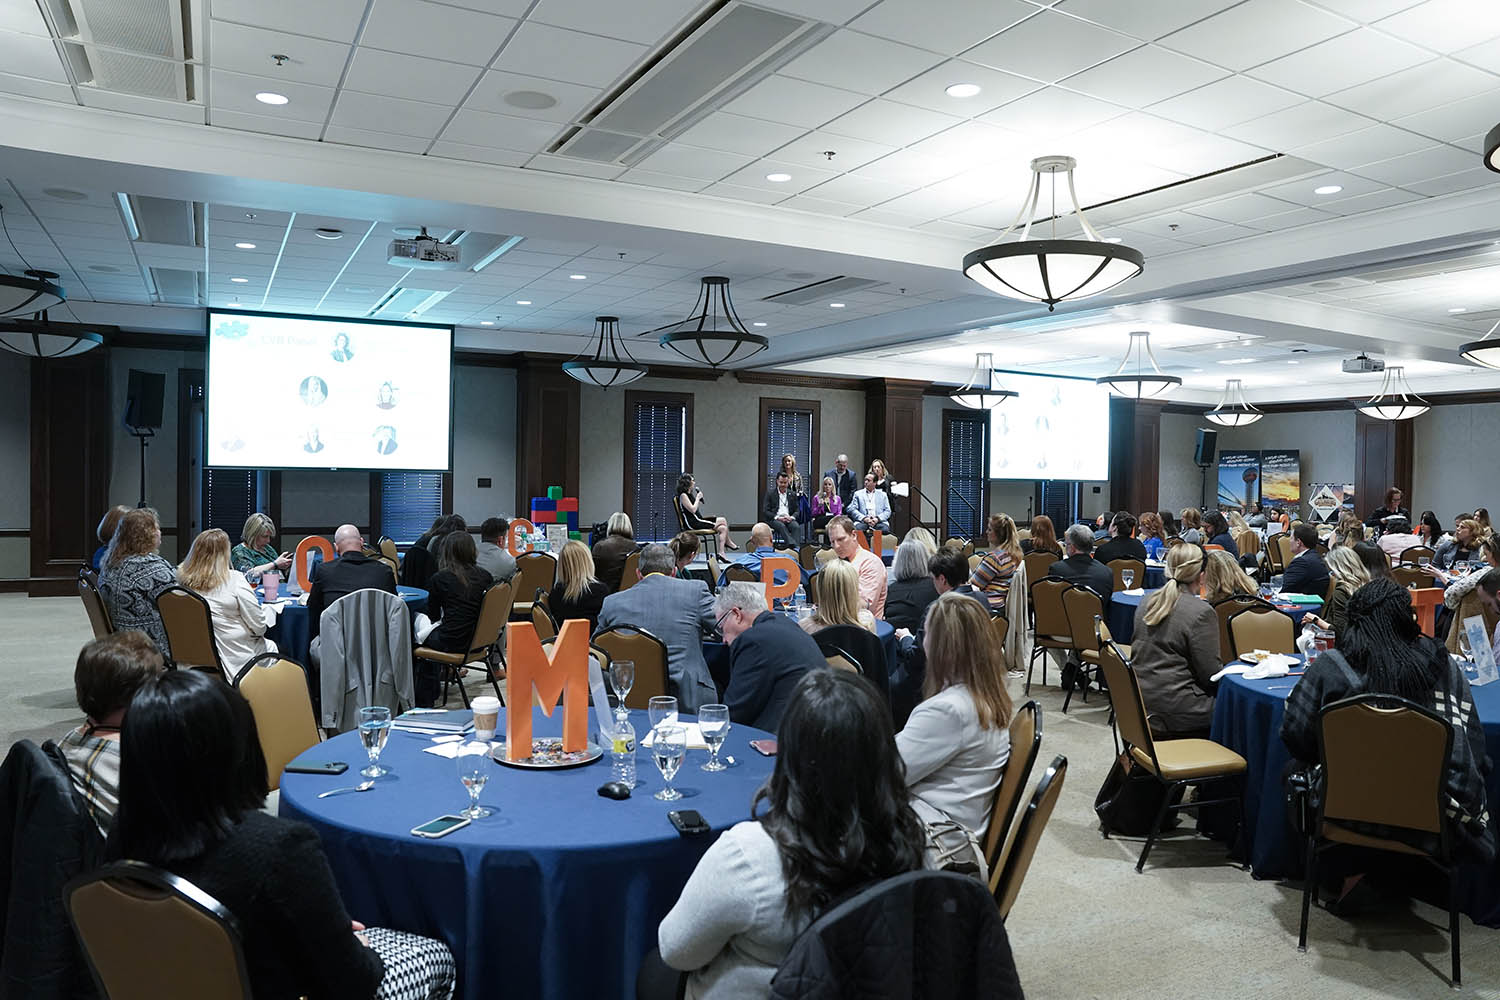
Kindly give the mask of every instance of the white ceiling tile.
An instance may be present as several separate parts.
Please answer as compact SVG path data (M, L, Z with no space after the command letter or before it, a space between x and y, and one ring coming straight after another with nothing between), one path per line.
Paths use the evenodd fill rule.
M907 147L916 153L951 160L959 170L982 165L995 169L1003 169L1003 165L1028 163L1033 155L1026 139L1004 129L981 122L973 121L963 123Z
M520 167L531 158L531 154L446 140L438 140L427 154L431 156L514 167Z
M1187 226L1180 229L1174 234L1176 238L1186 243L1197 246L1217 245L1235 240L1258 235L1260 231L1249 227L1233 225L1222 225L1209 228Z
M676 26L701 6L700 0L632 0L628 3L583 4L573 0L541 0L529 16L529 20L559 27L577 30L648 45L654 45L670 34ZM527 5L526 0L513 0L523 13Z
M1415 182L1441 177L1471 168L1475 162L1473 155L1463 150L1447 145L1437 145L1419 151L1356 167L1353 172L1380 182L1396 186L1409 187Z
M835 178L807 192L814 197L861 206L867 206L879 203L909 191L909 186L852 174L847 174Z
M848 135L854 138L900 147L958 124L962 120L955 116L884 100L874 100L829 122L825 131L838 135Z
M847 171L894 152L896 147L815 130L802 136L774 151L775 158L792 164L805 165L827 170ZM833 158L825 156L825 152L834 152Z
M0 73L0 92L21 96L50 100L74 104L76 100L72 88L69 84L35 79L6 73Z
M1248 193L1206 204L1190 206L1187 210L1190 214L1197 215L1225 223L1252 225L1262 219L1295 210L1296 205L1257 193Z
M1297 147L1292 150L1295 155L1311 162L1346 170L1360 165L1414 152L1432 146L1432 141L1424 136L1380 123L1368 128L1305 146Z
M1414 6L1423 0L1313 0L1318 6L1362 23L1369 23L1397 12Z
M68 79L55 45L51 38L33 35L0 31L0 63L8 73L53 82L66 83Z
M807 195L797 195L780 203L778 207L796 209L822 215L827 215L839 217L846 216L859 210L858 206L851 205L836 201L827 200Z
M205 108L199 104L145 97L111 91L79 87L79 100L84 106L125 113L189 123L203 124L205 120Z
M1029 95L984 116L982 120L1021 134L1045 138L1065 136L1126 114L1128 109L1054 87Z
M1431 53L1368 28L1362 27L1260 66L1248 71L1251 76L1311 97L1322 97L1333 92L1366 83L1432 61Z
M1141 108L1202 86L1230 74L1216 66L1148 44L1067 79L1063 85L1069 89L1115 103Z
M952 56L1038 12L1036 7L1018 0L944 0L940 3L931 3L926 0L885 0L849 24L852 29Z
M514 20L422 0L375 0L360 39L360 44L396 52L477 65L487 64L516 25Z
M1376 181L1339 171L1328 172L1262 188L1260 193L1285 201L1330 212L1336 211L1334 205L1341 201L1386 190L1386 186ZM1320 195L1315 193L1316 188L1334 185L1340 186L1342 190L1331 195Z
M302 84L270 77L233 73L215 69L210 74L210 98L211 118L216 124L219 112L235 112L263 118L321 124L326 119L335 91L331 88ZM267 105L256 100L255 95L261 92L275 92L287 97L289 103L279 106Z
M1041 84L1031 80L961 60L949 60L884 94L884 98L952 115L977 116L1040 88ZM953 98L945 90L955 83L975 84L982 88L980 94L967 98Z
M50 39L50 33L37 5L30 3L8 3L0 6L0 30L28 34Z
M1334 202L1325 207L1328 211L1341 215L1353 215L1421 200L1421 196L1411 191L1392 188L1386 188Z
M449 106L378 96L350 91L343 91L338 98L331 123L350 128L389 132L404 135L431 138L436 136L452 112Z
M935 220L931 222L921 224L916 228L929 232L958 239L963 239L979 241L987 238L992 233L988 229L945 220ZM913 301L912 305L919 304Z
M570 122L599 97L599 89L517 74L493 70L486 73L464 106L468 108L522 118L558 123ZM516 106L508 101L507 97L519 91L532 91L546 94L554 98L558 103L548 108L529 108Z
M1405 185L1409 190L1428 196L1435 196L1465 190L1493 187L1495 183L1495 173L1481 166L1475 165L1466 170Z
M952 178L948 181L904 195L881 204L879 208L883 210L923 215L928 219L937 219L976 207L986 201L992 193L992 176L987 174L983 177Z
M774 159L759 159L742 169L724 178L726 183L763 190L773 194L780 191L781 201L838 175L837 171ZM791 174L791 179L783 182L774 182L767 180L767 174Z
M1149 110L1152 114L1205 130L1216 131L1302 103L1306 100L1301 96L1245 76L1235 75L1151 106Z
M1050 83L1057 81L1122 53L1139 44L1136 40L1102 27L1046 10L963 53L964 59Z
M308 122L291 119L269 117L232 111L213 110L210 123L214 126L304 139L317 140L322 128L321 122Z
M955 175L965 169L967 164L954 162L948 158L925 154L912 149L904 149L859 168L852 175L903 185L908 189L928 185Z
M1389 74L1364 84L1335 93L1324 98L1328 103L1387 121L1454 102L1467 97L1500 90L1500 77L1465 64L1446 59L1438 59L1406 70ZM1500 57L1500 46L1496 46L1495 56Z
M787 196L783 193L722 183L715 183L706 188L700 193L730 200L770 205L778 202Z
M753 161L752 157L673 143L669 143L640 162L637 166L646 170L709 181L715 181L725 177L746 166Z
M534 157L526 164L526 168L601 179L614 179L624 172L624 167L598 163L562 156L542 154Z
M1496 38L1459 51L1452 57L1485 70L1493 71L1500 62L1500 38Z
M779 148L803 135L806 130L802 127L776 123L720 111L710 115L676 138L679 143L753 155L763 155Z
M1116 0L1064 0L1053 8L1143 40L1153 40L1209 16L1240 1L1238 0L1195 0L1187 4L1179 0L1129 0L1128 4Z
M864 95L783 76L772 76L760 82L726 105L723 110L765 120L810 128L817 128L864 103L868 99Z
M1455 141L1492 128L1496 120L1497 103L1493 94L1480 94L1437 108L1396 119L1393 124L1442 141Z
M1480 0L1430 0L1377 22L1377 28L1435 51L1447 53L1469 48L1478 43L1500 36L1500 5Z
M833 24L844 24L870 6L870 0L756 0L759 6L788 13L812 20Z
M508 17L519 18L526 14L532 5L533 0L441 0L452 6Z
M905 228L910 228L930 220L931 217L922 213L900 212L889 211L878 208L870 208L855 214L850 217L861 221Z
M354 39L367 5L366 0L318 0L314 4L301 0L212 0L212 18L348 43Z
M351 48L350 44L219 20L210 21L212 66L217 69L264 76L329 87L338 85ZM273 53L287 55L287 59L278 66L272 58Z
M926 71L942 60L931 52L852 31L838 31L790 62L779 71L784 75L872 96L880 94Z
M1228 136L1280 151L1359 130L1375 124L1372 119L1316 101L1310 101L1222 130Z
M1296 0L1248 0L1243 3L1167 36L1160 41L1163 46L1239 71L1267 62L1352 29L1353 22Z
M528 21L516 31L495 63L498 70L602 88L614 83L645 54L646 48L638 44Z
M409 135L399 135L379 131L348 127L331 123L323 134L324 141L335 143L392 151L417 154L424 153L430 144L430 138L421 138Z
M1305 207L1264 217L1249 224L1259 228L1278 231L1315 223L1327 221L1330 217L1329 213Z
M480 71L470 66L389 52L379 49L360 47L356 51L344 82L344 89L450 106L457 105L479 77Z

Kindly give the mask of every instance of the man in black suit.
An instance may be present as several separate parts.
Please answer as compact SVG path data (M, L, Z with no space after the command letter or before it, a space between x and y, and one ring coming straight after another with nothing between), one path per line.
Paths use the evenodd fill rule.
M834 468L824 473L824 478L833 478L836 491L841 498L842 506L846 511L854 493L858 486L858 481L856 475L849 467L848 455L844 454L838 454Z
M1127 512L1120 512L1115 514L1111 523L1112 537L1095 551L1094 558L1099 562L1107 565L1110 561L1121 558L1138 560L1145 562L1147 555L1143 542L1132 536L1137 524L1135 517Z
M358 528L350 523L339 527L334 534L335 561L320 564L314 576L307 603L310 639L309 658L313 666L319 665L319 631L321 614L330 605L340 598L361 589L377 589L393 594L397 593L395 577L387 564L364 553L364 540Z
M1290 544L1294 557L1285 568L1281 588L1282 592L1312 595L1321 598L1326 597L1330 578L1329 570L1316 550L1318 535L1316 528L1311 524L1301 523L1292 530Z
M1104 613L1107 618L1113 587L1113 573L1105 564L1093 558L1094 539L1092 530L1088 525L1074 524L1068 528L1065 534L1067 557L1050 564L1047 575L1064 579L1078 586L1085 586L1099 593L1102 599Z
M779 473L776 479L776 486L766 492L763 501L761 520L770 526L777 537L788 548L796 545L800 536L800 527L796 520L798 504L796 497L789 489L789 476L785 473Z
M826 666L826 661L816 642L791 618L768 611L762 586L737 580L720 589L715 603L719 626L730 649L730 679L723 696L733 722L776 733L782 715L798 681L809 670Z

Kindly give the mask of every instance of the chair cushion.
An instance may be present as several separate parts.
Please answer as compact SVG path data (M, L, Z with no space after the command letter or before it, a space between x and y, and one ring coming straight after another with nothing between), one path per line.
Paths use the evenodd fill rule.
M1097 651L1091 650L1080 651L1083 659L1090 664L1097 664L1099 661L1099 655ZM1116 647L1127 661L1131 658L1132 652L1129 645L1116 643Z
M1035 645L1044 648L1051 648L1072 649L1072 640L1070 636L1052 635L1038 635L1035 640Z
M1156 755L1161 764L1160 777L1170 781L1238 774L1247 771L1247 763L1242 756L1214 741L1202 739L1155 740ZM1148 769L1152 769L1151 757L1140 748L1132 746L1132 754L1136 761Z
M1429 856L1428 852L1400 841L1363 834L1325 819L1320 832L1323 839L1340 843L1424 857Z
M457 653L444 651L424 646L419 646L413 652L416 657L438 662L456 665L463 665L469 658L468 653Z

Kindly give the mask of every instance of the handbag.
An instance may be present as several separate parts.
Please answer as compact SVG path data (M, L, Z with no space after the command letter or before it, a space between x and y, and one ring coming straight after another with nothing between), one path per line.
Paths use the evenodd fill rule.
M1145 836L1149 834L1154 820L1169 792L1168 786L1144 774L1136 778L1139 767L1126 753L1121 753L1117 757L1096 795L1094 807L1103 828L1127 836ZM1162 832L1175 828L1180 822L1179 814L1173 813L1163 818Z
M989 873L983 852L974 833L940 809L914 797L911 805L923 827L925 844L923 862L926 869L952 872L975 877L988 886Z

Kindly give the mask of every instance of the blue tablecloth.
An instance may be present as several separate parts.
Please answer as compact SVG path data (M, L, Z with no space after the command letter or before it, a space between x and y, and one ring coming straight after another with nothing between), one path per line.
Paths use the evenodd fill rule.
M1151 594L1153 590L1148 590L1143 594L1133 594L1117 592L1112 595L1110 607L1106 617L1110 631L1115 640L1128 645L1132 642L1136 610L1140 603ZM1303 617L1310 612L1317 613L1323 606L1319 603L1306 604L1278 604L1277 607L1293 617L1294 627L1300 629Z
M1279 736L1286 696L1297 677L1257 680L1228 675L1220 682L1210 737L1241 754L1248 763L1244 803L1248 856L1256 878L1301 878L1304 847L1286 819L1282 774L1291 757ZM1488 866L1466 865L1459 872L1461 909L1477 923L1500 927L1500 859ZM1495 765L1489 775L1487 793L1492 819L1500 799L1500 682L1473 688L1474 703L1484 724L1488 753Z
M309 633L309 616L306 606L293 603L284 606L275 625L268 629L267 636L275 642L281 653L306 665L308 661ZM418 588L399 586L398 593L407 603L413 613L425 612L428 601L428 591ZM264 596L256 589L258 599Z
M711 675L721 692L726 688L730 672L730 650L726 643L715 641L704 641L703 646L703 653ZM881 640L886 656L888 673L892 672L897 661L898 643L894 626L882 619L876 619L876 635Z
M441 938L457 958L459 996L535 998L632 998L640 959L657 943L657 928L716 834L750 817L751 799L774 765L747 744L771 734L736 725L722 749L738 763L724 772L703 773L708 751L690 749L674 784L685 798L668 804L652 797L664 785L645 748L637 750L638 786L629 800L601 798L595 790L610 778L609 756L582 768L553 771L521 770L495 764L480 801L494 813L437 841L411 836L410 828L468 805L453 761L421 752L432 744L427 736L393 731L380 762L393 770L370 791L316 799L318 791L355 784L366 757L356 732L344 733L306 752L306 760L346 760L351 769L341 776L283 775L279 814L310 823L319 834L347 909L355 920ZM674 809L697 809L715 833L691 838L679 835L665 814ZM559 735L562 710L549 719L533 708L535 735ZM634 711L631 719L640 737L650 728L646 712Z

